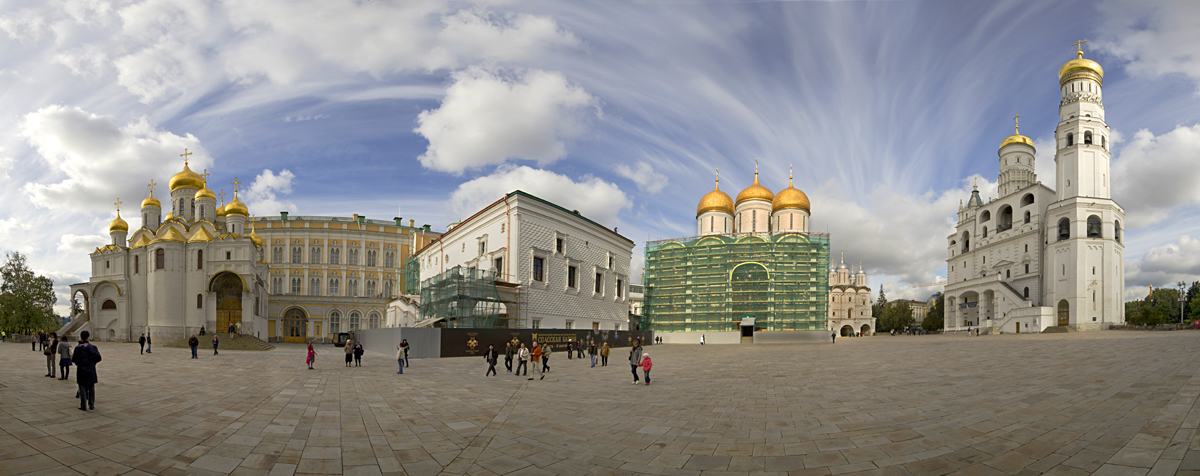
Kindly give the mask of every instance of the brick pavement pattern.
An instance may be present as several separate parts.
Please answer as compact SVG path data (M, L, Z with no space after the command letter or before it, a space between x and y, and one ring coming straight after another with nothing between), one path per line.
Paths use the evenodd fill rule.
M624 349L615 349L609 367L588 368L588 361L558 358L546 380L530 382L507 374L485 379L486 363L476 358L417 360L400 376L389 354L368 353L361 368L343 368L341 349L322 345L316 371L306 369L302 345L283 345L269 352L224 352L191 360L187 349L162 348L152 355L138 355L136 344L102 343L96 412L77 411L73 383L44 378L44 357L20 344L0 343L0 474L178 475L409 474L733 475L784 474L1200 474L1200 406L1200 332L1112 332L1043 335L875 337L805 345L653 346L652 386L632 386Z

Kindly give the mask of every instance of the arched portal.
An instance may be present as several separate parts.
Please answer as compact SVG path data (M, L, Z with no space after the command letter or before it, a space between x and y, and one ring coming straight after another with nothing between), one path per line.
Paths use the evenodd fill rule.
M753 262L738 264L730 274L730 301L733 321L739 321L745 318L757 318L759 322L766 322L768 311L768 297L770 293L770 285L769 274L766 268L761 264Z
M863 336L870 336L871 334L871 329L869 325L865 324L861 326L860 331Z
M1058 315L1058 326L1065 326L1069 325L1069 303L1065 300L1061 300L1058 305L1057 311Z
M241 278L234 273L222 272L213 278L208 291L216 293L217 308L216 313L216 332L227 332L232 324L236 329L242 322L242 295L243 287Z
M283 336L282 340L285 342L295 342L302 343L307 341L307 325L308 317L304 310L299 308L291 308L286 311L283 316Z
M851 335L854 331L854 330L853 326L849 325L843 325L845 326L841 327L839 335L845 337Z
M77 289L72 293L71 304L72 308L70 313L72 319L87 318L87 313L91 310L89 297L86 291L82 289Z

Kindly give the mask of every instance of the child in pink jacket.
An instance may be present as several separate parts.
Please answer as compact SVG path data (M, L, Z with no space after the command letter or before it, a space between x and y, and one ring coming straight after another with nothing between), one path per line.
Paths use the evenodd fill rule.
M652 367L652 362L648 353L643 353L642 360L639 366L642 368L645 379L645 385L649 386L650 380L649 373Z

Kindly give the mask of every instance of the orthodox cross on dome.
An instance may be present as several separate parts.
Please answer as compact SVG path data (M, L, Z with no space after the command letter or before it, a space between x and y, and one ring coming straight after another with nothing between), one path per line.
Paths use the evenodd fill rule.
M719 190L719 167L715 167L716 175L716 176L715 183L716 181L715 189Z
M239 181L237 176L234 181L230 183L234 186L234 196L235 200L237 199L238 195L238 187L242 182Z
M1081 58L1082 58L1083 55L1081 46L1082 44L1087 42L1087 40L1080 40L1072 44L1077 47L1077 56Z
M225 203L225 198L224 198L226 194L222 188L221 191L219 194L217 194L219 197L220 195L222 207Z
M1019 134L1019 119L1020 115L1018 114L1014 116L1014 124L1015 134Z
M123 202L118 198L114 205L116 206L118 216L119 216L120 206Z
M204 178L205 182L205 186L206 186L208 178L211 174L207 172L207 171L206 167L203 171L203 173L201 174Z
M792 184L793 176L792 164L789 164L789 186L793 185Z
M193 155L195 154L189 152L187 148L185 148L185 153L179 155L182 157L184 157L185 161L185 168L188 164L188 156Z
M844 265L844 249L840 251L840 263L841 261Z
M758 172L758 163L759 161L756 157L755 162L755 177L757 180Z
M154 187L157 183L152 179L148 185L150 193L150 196L153 197L153 191Z

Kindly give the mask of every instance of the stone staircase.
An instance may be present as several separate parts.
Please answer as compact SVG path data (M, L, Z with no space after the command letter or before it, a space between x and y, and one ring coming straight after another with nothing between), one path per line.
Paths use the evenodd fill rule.
M1042 333L1070 333L1077 332L1076 330L1067 326L1051 326L1042 331Z
M275 346L260 339L247 335L242 335L235 338L230 338L227 333L219 333L219 350L236 350L259 351L267 351L275 349ZM200 350L206 349L211 350L212 340L212 334L208 334L204 336L196 336L200 341ZM187 348L187 338L179 339L164 344L165 347L180 348Z

